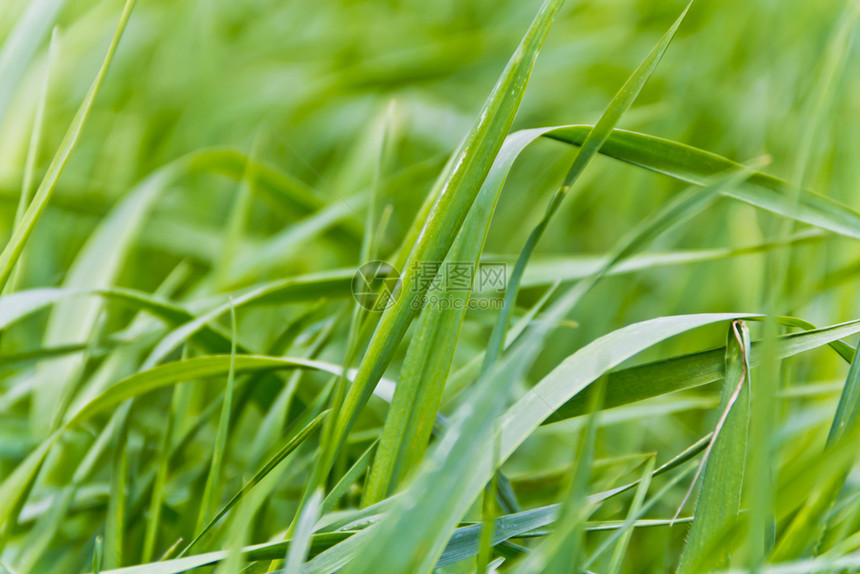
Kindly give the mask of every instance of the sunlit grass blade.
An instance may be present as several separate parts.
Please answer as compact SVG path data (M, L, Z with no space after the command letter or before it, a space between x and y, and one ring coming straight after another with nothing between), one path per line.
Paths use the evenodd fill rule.
M314 526L319 517L323 497L322 491L318 489L310 498L303 508L298 518L293 537L289 546L286 558L286 566L284 570L285 574L301 574L303 564L307 558Z
M671 392L690 388L721 380L724 376L724 362L725 349L721 348L657 361L623 369L609 373L606 384L605 408L610 408ZM860 320L784 336L778 340L778 357L785 358L818 348L860 332ZM587 396L586 392L574 397L550 417L546 422L555 422L572 417L586 414ZM754 343L751 348L751 364L756 367L761 361L761 343ZM737 317L752 320L753 316Z

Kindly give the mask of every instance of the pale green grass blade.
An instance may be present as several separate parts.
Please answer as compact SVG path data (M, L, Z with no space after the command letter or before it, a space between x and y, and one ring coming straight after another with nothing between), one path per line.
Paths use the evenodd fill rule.
M184 381L228 376L233 363L235 375L241 374L299 368L337 375L343 372L343 366L323 361L298 358L246 355L236 355L234 360L230 355L212 355L169 363L144 371L139 372L116 383L71 416L66 424L68 428L80 424L98 414L107 411L128 399ZM393 387L393 382L383 378L384 387ZM347 378L352 379L355 375L355 369L347 371ZM386 389L379 389L378 393L382 396Z
M106 522L104 545L104 565L108 568L117 568L123 565L124 559L123 549L125 545L126 535L127 509L127 484L129 476L128 445L128 417L123 415L115 440L111 476L111 491Z
M136 0L127 0L114 35L102 65L87 94L80 106L63 140L21 221L14 231L12 236L0 255L0 287L4 287L21 253L39 218L46 208L58 179L79 137L118 45Z
M555 526L549 536L522 561L514 571L518 574L563 574L572 570L578 571L582 570L585 562L584 550L585 536L584 525L589 515L594 511L594 507L588 503L587 490L594 460L595 445L597 438L597 418L601 405L602 395L599 391L592 396L586 428L579 438L576 452L574 456L574 467Z
M655 458L650 458L645 467L633 500L630 505L627 517L621 529L622 534L618 540L612 554L608 568L607 574L618 574L621 569L623 561L627 552L631 536L636 524L636 520L641 510L650 485L651 476L654 470Z
M58 39L57 29L53 28L44 76L37 103L36 111L28 145L24 175L21 188L21 193L16 211L13 225L17 226L21 221L31 201L33 192L33 182L44 129L44 119L53 64L56 58ZM12 292L16 290L21 275L23 252L19 257L12 274L3 291L5 293ZM0 77L7 77L3 72L4 65L0 63ZM3 115L3 104L0 103L0 119ZM0 54L1 63L4 55ZM0 95L1 103L4 96ZM32 5L38 6L39 2Z
M415 264L424 261L442 261L449 250L508 132L523 96L532 68L544 39L562 4L562 0L547 0L544 4L486 101L477 121L451 163L451 170L441 188L405 263L400 283L402 296L383 313L360 366L355 382L351 385L342 409L337 415L337 422L333 436L332 450L338 450L391 358L413 317L413 303L425 290L418 288ZM330 452L332 460L336 453Z
M310 547L313 528L319 518L323 497L322 490L317 490L303 507L296 524L293 537L289 546L286 558L286 566L284 570L287 574L302 574L302 565L306 560Z
M175 166L155 173L146 179L129 195L121 201L99 225L82 248L71 267L63 283L65 288L108 288L114 283L138 234L164 187L174 176ZM102 300L92 298L85 301L61 301L54 305L44 336L44 342L47 346L81 343L87 341L102 309ZM65 383L83 364L83 356L79 355L64 358L41 365L38 372L34 397L37 413L55 412L58 407L57 398L63 395ZM40 429L40 423L34 419L35 428Z
M751 370L749 333L744 323L734 321L727 337L725 381L723 387L720 418L717 422L711 442L703 457L701 465L693 481L694 486L700 471L704 468L699 496L696 506L693 523L681 559L677 572L698 572L723 567L728 561L728 551L719 557L717 563L709 563L705 551L713 541L722 537L734 523L739 513L746 465L750 404Z
M0 84L0 119L2 119L19 81L37 50L40 44L54 24L66 0L35 0L30 3L14 28L6 38L0 53L0 76L3 80Z
M544 216L528 237L509 278L504 300L504 304L490 338L481 371L486 372L496 363L502 351L509 320L519 292L520 282L526 266L552 217L558 209L564 198L609 137L621 117L630 107L659 63L690 8L693 2L691 0L678 18L644 60L631 75L612 100L584 141L577 154L560 187L552 198Z
M230 427L230 421L235 385L235 370L237 328L236 324L235 309L231 306L232 343L228 378L220 418L217 429L208 473L199 508L196 531L201 532L208 521L213 508L217 506L221 496L220 487L228 435ZM188 550L189 546L183 552L180 557Z

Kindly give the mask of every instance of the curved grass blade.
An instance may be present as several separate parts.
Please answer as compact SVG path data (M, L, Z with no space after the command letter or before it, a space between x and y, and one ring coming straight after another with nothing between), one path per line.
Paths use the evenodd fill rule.
M449 254L438 270L443 281L433 281L427 293L428 300L451 301L445 305L426 305L422 310L404 361L400 379L385 422L364 497L364 505L371 505L381 500L414 469L423 457L436 416L465 314L470 291L452 286L445 276L445 268L466 262L471 264L469 283L471 287L501 189L514 161L525 147L542 135L543 130L526 130L511 135L506 138ZM424 281L433 279L424 275Z
M112 60L136 0L126 0L116 31L113 37L102 65L76 114L47 171L21 221L14 231L12 236L0 255L0 291L4 287L26 242L33 231L39 218L47 206L54 188L79 137L108 68Z
M607 376L604 408L612 408L664 394L703 385L724 379L725 347L648 363L612 372ZM777 351L779 358L790 357L831 343L860 332L860 321L853 321L807 332L788 335L778 338ZM586 414L587 394L576 395L547 419L547 423L557 422L569 418ZM757 366L761 360L761 343L752 343L750 365ZM748 316L743 318L750 320L755 318Z
M601 153L627 163L639 166L695 185L703 185L712 177L727 170L738 169L738 163L724 157L680 143L653 136L616 129L601 148ZM821 195L808 191L801 191L796 202L791 185L780 179L764 173L754 173L749 180L749 184L730 191L727 195L756 207L849 237L860 238L860 214L849 207ZM547 136L572 145L583 145L592 129L591 126L563 126L547 132Z
M163 189L177 174L178 165L170 165L156 172L141 182L134 191L120 202L105 218L90 236L73 263L64 281L64 288L108 288L114 283L139 232ZM60 301L53 307L43 339L46 346L85 343L90 337L102 309L101 299L90 299L83 301ZM37 374L34 397L34 427L43 431L44 418L42 414L48 412L62 416L62 406L57 399L64 395L66 382L84 365L84 355L73 355L40 365Z

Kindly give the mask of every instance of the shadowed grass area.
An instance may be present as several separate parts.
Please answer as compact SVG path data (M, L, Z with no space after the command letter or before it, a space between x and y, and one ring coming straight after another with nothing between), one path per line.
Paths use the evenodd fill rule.
M860 492L854 479L858 450L860 211L858 1L706 2L515 0L358 1L194 0L10 0L0 10L0 573L424 573L840 572L860 568Z

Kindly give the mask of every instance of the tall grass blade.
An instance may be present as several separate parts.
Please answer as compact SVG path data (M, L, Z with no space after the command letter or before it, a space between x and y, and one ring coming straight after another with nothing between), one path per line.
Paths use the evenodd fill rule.
M713 540L721 538L734 523L739 513L746 464L751 388L750 344L749 331L742 321L734 321L729 331L726 348L726 372L721 401L721 415L717 422L713 436L693 481L695 486L700 472L704 469L699 497L696 505L695 516L681 559L678 573L699 572L703 570L722 567L728 560L727 552L719 558L723 563L710 564L706 560L705 550Z
M51 195L83 128L97 94L111 62L136 0L126 0L118 25L104 60L84 100L81 104L72 122L30 204L9 241L0 254L0 290L4 287L27 240L33 231L38 220L49 202Z

